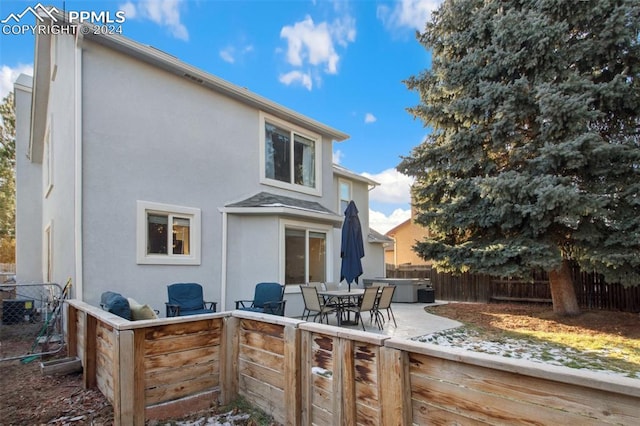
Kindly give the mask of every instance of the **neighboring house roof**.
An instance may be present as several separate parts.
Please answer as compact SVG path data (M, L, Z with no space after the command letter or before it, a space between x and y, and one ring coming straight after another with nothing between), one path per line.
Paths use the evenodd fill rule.
M368 238L368 242L373 243L393 243L394 240L391 238L386 236L371 228L369 229Z
M385 235L387 236L395 234L399 229L404 227L408 225L409 224L411 224L412 218L410 218L397 225L386 233Z
M346 177L350 179L355 180L366 183L372 186L379 186L380 184L373 180L361 175L347 169L339 165L334 163L333 166L333 170L335 175Z
M86 33L78 31L78 36L97 43L138 59L171 73L246 104L304 128L329 137L338 142L348 139L349 135L336 129L319 122L256 94L243 87L238 86L179 60L175 57L150 46L141 44L118 34L96 34L95 30ZM38 120L46 117L46 100L48 96L50 79L48 43L43 42L50 36L37 36L36 41L37 56L43 56L46 60L34 63L34 72L36 76L36 85L46 86L39 89L38 93L43 93L43 99L39 99L33 104L34 112L31 116ZM42 147L33 145L33 141L44 140L44 131L33 133L30 151L36 150L36 158L40 158L42 154ZM66 17L61 14L55 14L58 21L67 21ZM43 68L38 78L38 67Z
M276 214L311 218L333 223L337 227L343 222L343 217L321 205L320 203L264 192L260 192L246 199L236 202L226 204L223 211L228 213L245 214Z

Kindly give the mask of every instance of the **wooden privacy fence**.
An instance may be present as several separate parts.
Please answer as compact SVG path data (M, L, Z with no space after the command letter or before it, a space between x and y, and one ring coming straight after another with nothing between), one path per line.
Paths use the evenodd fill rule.
M343 425L480 424L572 424L591 425L614 424L631 425L640 424L640 381L469 352L407 340L282 317L238 311L130 322L79 301L72 300L67 303L69 353L82 361L85 386L98 388L113 405L115 425L145 425L145 420L174 418L220 403L228 403L240 395L273 416L277 422L288 425Z
M545 272L538 272L533 275L531 280L509 279L501 279L487 275L466 273L461 274L439 273L430 267L412 266L395 268L387 268L387 278L409 278L430 279L434 289L435 298L440 300L488 303L494 301L552 302L548 276ZM600 274L581 271L578 267L573 267L572 274L579 305L584 309L592 309L615 310L629 312L640 312L640 285L626 288L619 284L606 283Z

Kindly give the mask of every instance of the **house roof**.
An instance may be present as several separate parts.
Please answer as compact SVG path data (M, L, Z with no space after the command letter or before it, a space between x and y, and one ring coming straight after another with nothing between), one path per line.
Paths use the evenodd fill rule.
M412 218L410 218L397 225L386 233L387 236L395 234L399 229L411 224Z
M338 142L348 139L350 135L319 122L256 94L243 87L238 86L179 60L175 57L153 47L139 43L118 34L103 34L99 31L81 31L79 27L76 38L95 42L164 70L262 111L332 139ZM42 155L45 126L34 126L33 123L46 122L47 106L50 83L50 39L54 36L49 33L37 33L36 38L36 54L34 60L34 99L32 103L32 125L28 156L37 162L41 161ZM68 17L54 10L53 14L58 22L68 22ZM49 20L50 16L42 16L44 20ZM79 24L88 27L92 24ZM81 41L76 44L82 46Z
M391 243L395 240L378 232L371 228L369 230L368 237L368 241L372 243Z
M226 204L222 211L224 212L238 214L275 214L287 216L303 217L319 221L331 223L335 226L339 226L343 222L343 217L323 206L317 202L299 199L266 192L260 192L250 197L240 201Z
M341 176L346 177L350 179L360 181L372 186L377 186L381 185L377 182L362 175L358 174L343 167L339 165L334 163L333 166L334 174Z
M84 38L111 48L115 50L137 58L143 61L205 87L295 124L329 137L338 142L348 139L349 135L285 107L250 91L246 88L238 86L186 63L173 56L153 47L141 44L118 34L98 34L91 30Z

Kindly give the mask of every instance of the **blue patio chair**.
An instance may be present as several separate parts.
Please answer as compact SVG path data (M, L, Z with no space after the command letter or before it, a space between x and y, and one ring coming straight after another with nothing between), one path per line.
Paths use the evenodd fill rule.
M253 300L239 300L235 301L236 309L270 314L275 315L284 316L286 302L283 298L284 294L284 287L278 283L263 282L256 285Z
M132 320L132 316L128 300L119 293L108 291L101 294L101 304L102 309L119 316L128 320Z
M202 285L195 283L175 283L167 286L168 294L168 301L166 304L166 317L194 315L199 314L216 312L217 302L204 302L203 295Z

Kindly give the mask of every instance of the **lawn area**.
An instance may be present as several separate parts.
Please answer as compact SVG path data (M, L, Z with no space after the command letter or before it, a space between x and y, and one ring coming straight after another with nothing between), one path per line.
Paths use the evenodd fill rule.
M554 314L550 305L507 304L452 303L426 308L427 312L460 321L466 326L421 337L417 340L513 358L596 371L640 379L640 314L605 311L586 311L575 317L560 317Z

